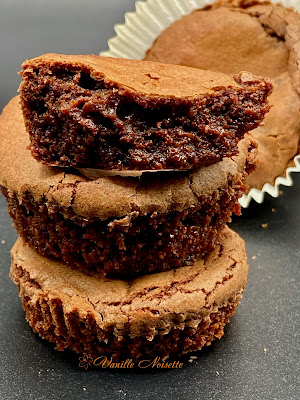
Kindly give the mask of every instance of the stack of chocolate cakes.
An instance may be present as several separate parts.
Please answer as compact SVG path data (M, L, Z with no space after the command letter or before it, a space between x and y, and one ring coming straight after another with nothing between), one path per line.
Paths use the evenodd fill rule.
M40 336L56 344L58 350L69 348L79 353L104 354L120 360L130 358L134 361L158 356L164 358L197 350L222 336L224 327L235 310L246 284L248 267L243 240L226 226L232 214L241 212L237 201L245 189L244 179L254 167L255 145L245 134L259 125L269 110L267 98L273 87L268 80L243 72L231 77L224 74L185 67L148 62L107 58L96 56L72 56L48 54L23 63L20 97L11 100L0 117L0 185L8 203L8 209L20 236L12 250L11 278L17 284L28 323Z

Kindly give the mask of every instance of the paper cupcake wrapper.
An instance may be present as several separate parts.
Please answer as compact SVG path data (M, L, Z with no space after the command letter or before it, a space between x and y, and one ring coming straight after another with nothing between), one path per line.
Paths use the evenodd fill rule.
M143 59L148 49L151 48L153 42L170 24L184 16L189 14L195 10L215 2L215 0L149 0L144 2L140 1L136 2L136 11L125 13L125 23L115 25L116 36L108 40L108 46L109 50L101 52L99 55L120 58L139 59ZM286 170L286 177L277 177L273 185L266 183L261 190L253 188L239 200L242 207L247 208L252 199L259 203L263 202L266 192L275 198L279 196L279 189L280 185L287 186L292 186L293 184L291 173L296 172L300 172L300 156L296 156L294 159L295 166ZM281 3L287 7L292 7L300 12L300 0L272 0L273 3Z
M101 169L83 168L77 168L78 172L83 175L90 179L98 179L104 177L116 176L129 177L139 177L144 173L156 173L158 171L157 170L121 170L122 171L116 170L105 170ZM177 170L172 169L160 169L162 170L158 170L160 172L173 172Z
M250 189L249 193L238 200L240 204L244 209L248 207L253 198L257 203L261 203L264 201L265 193L267 193L275 198L279 197L280 193L280 185L287 186L293 186L292 173L295 172L300 172L300 155L294 157L295 167L291 167L287 168L286 173L286 177L277 177L273 186L269 183L265 183L262 189L260 190L254 188Z

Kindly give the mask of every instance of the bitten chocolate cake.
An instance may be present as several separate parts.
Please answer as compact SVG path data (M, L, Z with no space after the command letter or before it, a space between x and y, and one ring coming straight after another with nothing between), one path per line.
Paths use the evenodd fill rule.
M12 263L10 276L19 289L19 293L26 313L26 318L32 329L45 339L56 344L56 350L71 349L79 353L90 353L97 356L107 354L119 361L130 357L134 360L173 356L197 350L223 335L225 326L230 317L234 313L246 284L248 268L243 239L226 227L222 233L220 243L208 257L197 261L194 265L175 270L141 277L131 281L113 280L99 280L94 276L88 276L67 266L39 255L19 238L12 250Z
M241 141L239 155L233 159L227 158L220 162L209 167L200 168L192 172L162 173L158 172L143 174L141 178L117 177L104 177L92 180L78 173L44 166L37 162L26 148L29 142L17 96L5 108L0 118L0 184L8 203L8 209L18 232L27 243L42 255L54 257L86 272L97 271L98 275L113 274L132 276L153 271L160 271L192 264L198 256L212 250L217 243L220 231L229 220L232 212L239 213L240 209L237 201L244 191L243 177L253 169L253 150L251 142L246 138Z
M275 5L267 1L260 2L253 0L224 0L216 2L202 10L197 10L175 22L159 36L146 56L147 60L176 64L222 72L228 74L234 74L242 70L246 70L254 74L270 77L274 83L274 90L269 100L272 107L263 124L249 134L258 141L258 162L257 169L245 180L250 187L261 189L264 183L274 183L275 178L285 173L286 168L298 151L300 127L300 50L300 17L298 13L279 4Z
M89 55L84 56L47 54L23 63L22 82L20 86L21 100L26 126L30 136L30 146L33 157L47 165L111 170L149 170L170 169L185 170L215 163L237 154L237 144L246 132L257 127L269 110L267 98L272 89L271 81L244 72L236 75L232 78L223 74L184 67L132 60L118 59Z

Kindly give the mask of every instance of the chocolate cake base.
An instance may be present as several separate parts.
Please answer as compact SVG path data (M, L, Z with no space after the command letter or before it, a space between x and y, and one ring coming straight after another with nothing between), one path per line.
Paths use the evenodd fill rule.
M28 323L41 337L56 344L57 351L69 348L79 353L89 353L94 356L108 355L119 361L130 358L135 361L157 357L165 358L197 350L223 335L224 327L237 307L246 283L248 267L246 259L244 244L237 234L226 227L222 233L221 244L206 258L198 261L192 266L166 272L144 276L131 281L109 280L100 280L94 276L88 276L65 265L40 256L19 238L12 251L12 265L10 275L13 281L17 284Z
M57 205L52 205L50 209L45 201L36 202L28 191L20 201L16 195L11 197L8 191L2 187L2 192L6 197L8 205L8 211L18 232L29 245L42 255L54 257L86 272L97 271L100 276L133 276L150 272L167 270L171 267L176 268L193 263L197 257L211 251L218 242L219 234L224 227L226 222L230 221L232 212L239 214L240 210L237 201L242 195L244 187L242 180L235 181L231 180L226 188L221 188L210 196L198 198L198 206L181 212L172 212L140 216L136 213L130 217L130 222L124 223L124 219L103 221L98 218L85 218L77 215L71 210L65 210Z

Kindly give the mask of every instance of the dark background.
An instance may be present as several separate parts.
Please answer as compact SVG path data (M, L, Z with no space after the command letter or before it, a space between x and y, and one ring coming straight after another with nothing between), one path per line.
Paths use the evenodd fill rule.
M235 217L231 226L245 239L250 267L248 285L240 307L227 327L223 339L195 354L198 358L189 363L189 356L183 357L184 368L180 370L160 371L154 370L118 371L95 369L86 371L78 366L78 356L70 352L58 353L46 342L33 333L27 325L15 287L8 278L10 263L9 252L17 236L8 217L4 197L0 197L0 399L40 399L185 399L300 399L299 376L299 273L300 215L299 211L300 189L300 174L294 174L295 185L291 188L283 188L283 194L276 200L268 196L262 206L253 202L241 217ZM134 10L134 0L60 0L43 1L39 0L0 0L0 86L0 110L15 95L19 82L18 71L23 60L48 52L81 53L98 53L106 48L107 39L114 35L113 24L123 22L125 11ZM268 224L266 229L261 224Z

